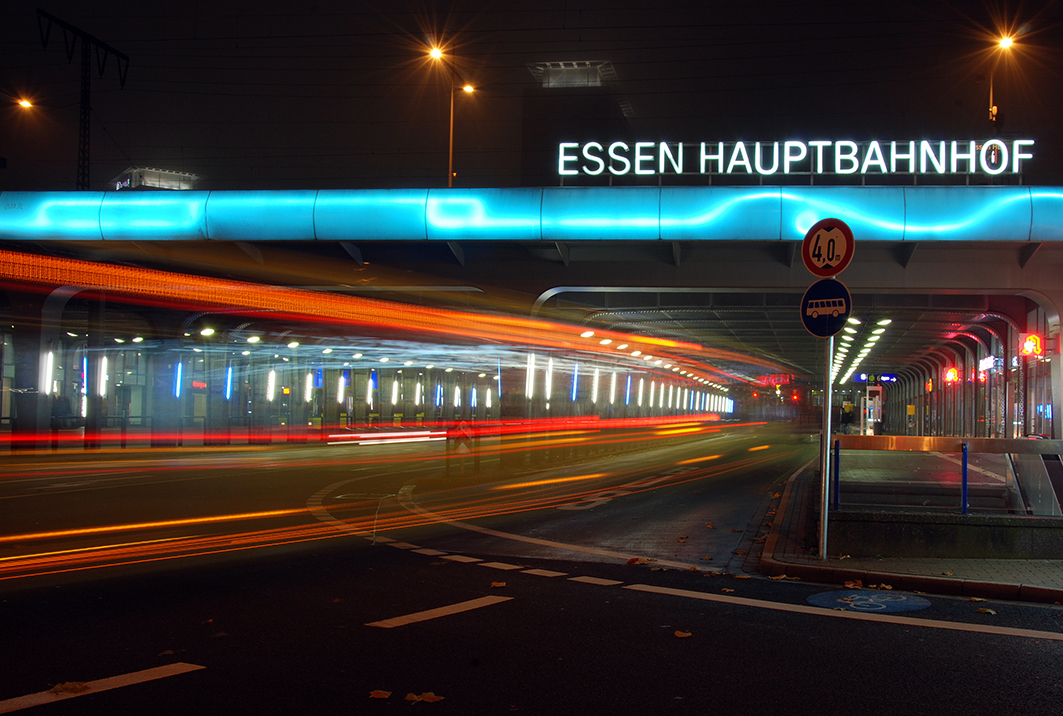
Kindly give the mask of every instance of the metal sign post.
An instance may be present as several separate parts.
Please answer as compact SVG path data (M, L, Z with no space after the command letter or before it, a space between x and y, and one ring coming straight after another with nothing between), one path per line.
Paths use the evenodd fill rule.
M826 560L828 510L829 500L829 463L832 409L832 388L831 369L833 358L834 335L825 339L825 362L823 426L820 449L820 472L822 479L820 501L821 512L819 550L819 559Z
M848 289L840 282L831 278L846 268L853 257L855 243L851 229L839 219L824 219L813 225L807 232L802 245L802 258L807 269L821 279L809 288L802 299L800 311L803 324L812 335L825 338L823 417L820 450L820 473L821 477L819 558L824 561L827 555L828 511L830 495L829 465L832 409L832 379L831 370L833 361L834 337L845 326L852 309L852 300Z

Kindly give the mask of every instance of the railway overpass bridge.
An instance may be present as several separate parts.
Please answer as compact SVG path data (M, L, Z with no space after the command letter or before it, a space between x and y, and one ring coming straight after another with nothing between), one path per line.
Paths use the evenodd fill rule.
M246 411L233 400L233 372L252 403L250 420L302 422L308 409L324 424L372 417L384 420L426 414L432 389L447 396L436 417L449 420L470 412L634 415L683 410L696 412L736 404L739 411L772 414L794 396L810 404L825 371L822 341L807 334L798 316L803 292L814 281L797 254L805 230L822 217L840 218L852 227L857 244L854 260L840 277L852 294L854 319L835 361L840 378L848 373L897 376L885 386L887 430L894 433L1007 437L1041 433L1060 438L1059 314L1063 301L1063 188L1011 186L784 187L648 187L190 192L3 192L0 196L0 245L10 327L5 342L3 419L39 431L59 395L85 414L86 425L116 414L164 427L178 420L227 425ZM406 350L412 365L429 366L464 354L448 375L413 374L394 363L365 368L353 363L372 320L353 331L341 305L329 319L319 307L329 302L407 307L369 330L396 355ZM270 370L294 393L304 393L303 373L323 398L284 416L265 408ZM432 352L417 340L416 310L450 311L449 341L464 348ZM462 316L504 316L520 319L508 342L473 321L465 331ZM227 286L229 299L209 301L188 294L192 276ZM556 347L542 338L535 358L519 337L550 327L558 334ZM106 381L117 381L99 361L131 366L133 380L107 392ZM1042 338L1041 355L1021 355L1020 338L1029 333ZM849 377L834 388L853 401L865 387ZM284 304L264 303L265 287L294 292ZM256 297L231 292L237 281L263 287ZM497 348L490 361L474 348L488 342ZM208 346L200 332L213 326L219 337ZM619 373L610 408L604 394Z

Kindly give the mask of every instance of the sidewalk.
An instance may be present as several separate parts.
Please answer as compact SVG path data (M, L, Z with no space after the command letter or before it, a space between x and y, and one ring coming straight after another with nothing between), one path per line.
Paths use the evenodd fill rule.
M810 581L841 584L858 581L865 587L888 585L894 589L973 597L1063 604L1063 560L1032 559L893 558L889 557L853 559L838 554L821 561L818 556L818 536L813 525L819 510L818 486L813 468L809 467L791 478L781 498L771 531L765 543L760 565L761 571L770 576L784 575Z

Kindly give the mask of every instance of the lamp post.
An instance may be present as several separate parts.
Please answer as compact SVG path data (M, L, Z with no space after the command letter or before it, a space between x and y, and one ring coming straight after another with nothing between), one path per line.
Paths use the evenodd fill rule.
M989 121L995 125L997 117L998 109L994 102L993 93L993 76L995 72L996 66L999 62L1000 55L998 54L994 60L993 67L990 72L989 85ZM998 48L1002 50L1009 50L1013 44L1013 38L1009 37L1002 37L998 42Z
M471 84L459 85L455 80L453 72L443 59L443 52L438 48L432 48L429 54L431 58L441 62L447 73L450 99L449 122L448 159L448 188L452 187L454 174L453 169L454 123L454 97L459 90L470 94L476 90Z

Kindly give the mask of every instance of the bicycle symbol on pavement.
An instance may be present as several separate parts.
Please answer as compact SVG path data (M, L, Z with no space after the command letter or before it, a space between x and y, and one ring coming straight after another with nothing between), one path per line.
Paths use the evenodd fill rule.
M920 610L930 606L930 601L919 596L907 594L866 590L849 590L817 593L808 597L807 601L816 606L831 608L843 608L854 611L865 612L900 612Z

